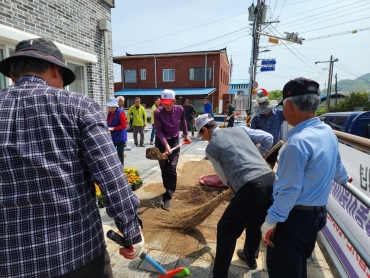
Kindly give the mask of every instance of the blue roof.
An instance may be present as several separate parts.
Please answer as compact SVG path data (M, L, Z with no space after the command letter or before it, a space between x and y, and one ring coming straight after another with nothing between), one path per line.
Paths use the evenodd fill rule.
M322 101L326 100L327 96L326 94L320 94L319 96L321 101ZM340 98L340 97L344 97L344 95L337 93L337 97ZM331 93L330 98L335 98L335 93L333 94L332 95Z
M160 96L162 91L165 90L162 88L160 89L125 89L118 91L114 93L114 96ZM188 95L208 95L216 91L216 88L173 88L176 94L181 96Z

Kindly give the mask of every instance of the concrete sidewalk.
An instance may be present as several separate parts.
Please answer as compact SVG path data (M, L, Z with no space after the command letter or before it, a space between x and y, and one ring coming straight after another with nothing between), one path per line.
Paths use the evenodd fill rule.
M157 261L167 270L173 269L182 266L188 267L193 277L212 277L213 261L214 261L216 246L216 229L217 223L228 203L225 200L213 213L206 221L195 230L185 235L171 230L159 233L145 229L145 225L143 230L145 241L145 252ZM133 167L139 169L141 178L143 179L143 187L134 192L138 197L142 201L156 198L158 194L143 189L150 184L161 182L161 173L157 161L149 160L145 158L145 154L146 148L138 147L125 152L126 156L125 161L125 167ZM119 246L107 238L107 249L110 255L114 278L123 277L127 278L132 277L156 277L160 274L147 263L139 259L131 261L124 259L118 252ZM258 270L249 270L244 262L238 259L235 252L229 271L229 277L268 277L266 269L266 248L262 243L260 246L260 254L257 260ZM192 138L193 142L192 144L181 147L181 153L178 167L179 169L186 163L190 161L199 161L204 159L205 155L204 151L207 145L207 141ZM308 265L308 277L333 277L330 270L320 249L316 244L313 257L311 261ZM105 233L110 229L117 230L113 220L107 216L105 209L100 209ZM152 147L149 143L151 129L150 124L145 133L145 143L146 147ZM237 241L236 249L243 249L245 233ZM133 144L132 133L129 133L129 143Z

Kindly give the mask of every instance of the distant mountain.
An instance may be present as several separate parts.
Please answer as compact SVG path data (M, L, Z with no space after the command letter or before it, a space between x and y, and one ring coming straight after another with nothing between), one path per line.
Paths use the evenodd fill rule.
M353 80L349 79L345 79L338 81L337 85L338 93L343 92L363 92L370 91L370 73L367 73ZM336 86L332 85L331 92L334 93L335 91L335 87ZM322 95L324 92L326 95L326 89L321 91ZM335 82L334 75L333 77L333 83Z

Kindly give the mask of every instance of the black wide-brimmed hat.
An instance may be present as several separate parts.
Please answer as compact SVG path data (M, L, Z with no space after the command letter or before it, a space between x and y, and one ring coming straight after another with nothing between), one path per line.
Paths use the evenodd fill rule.
M6 76L10 78L10 62L14 59L21 57L31 57L41 59L57 65L64 69L63 74L63 83L65 87L70 84L75 80L75 76L74 72L67 67L64 61L63 55L56 45L51 40L44 38L37 38L35 39L23 40L16 45L15 53L9 57L1 61L0 62L0 72Z

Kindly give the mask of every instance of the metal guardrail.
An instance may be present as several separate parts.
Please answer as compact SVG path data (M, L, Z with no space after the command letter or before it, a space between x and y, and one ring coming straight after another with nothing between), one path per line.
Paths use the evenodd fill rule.
M361 244L349 230L343 222L335 213L330 207L326 206L326 209L329 214L338 226L347 239L349 241L356 251L360 256L367 266L370 266L370 258L368 254Z
M367 152L370 152L370 139L365 138L350 134L334 130L333 130L339 141L350 145L361 149Z
M350 231L339 217L335 213L328 205L327 207L327 211L339 227L345 236L352 245L363 260L366 264L366 265L370 267L370 258L367 252L363 247L361 243L352 235ZM360 137L350 134L334 130L334 132L338 138L338 141L344 143L362 150L366 152L370 152L370 140L365 138ZM346 189L368 208L370 208L370 198L368 197L357 188L350 183L341 185Z

